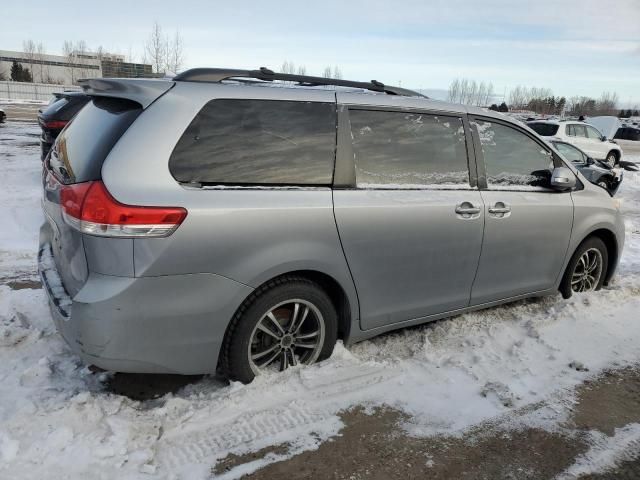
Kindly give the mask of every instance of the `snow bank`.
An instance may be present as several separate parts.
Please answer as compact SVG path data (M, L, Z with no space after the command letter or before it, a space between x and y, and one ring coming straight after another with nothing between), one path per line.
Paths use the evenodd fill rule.
M236 478L267 463L315 447L341 430L340 411L355 405L391 405L411 415L405 426L411 435L461 434L469 427L497 416L509 416L516 409L555 397L559 391L567 391L606 368L635 364L640 357L640 327L636 319L640 304L640 175L627 171L619 194L628 213L626 246L616 284L596 294L575 295L569 302L557 297L524 301L390 334L346 348L339 343L332 358L321 364L257 378L251 385L227 384L211 376L158 400L139 402L105 391L106 374L91 374L64 344L50 320L43 290L13 290L0 285L0 478L116 478L187 479L208 478L215 462L230 453L242 454L272 445L289 444L288 454L273 454L225 473L223 478ZM0 276L20 271L34 275L39 209L39 162L36 149L18 147L34 129L13 132L9 142L0 141L0 159L9 167L0 179L0 201L6 208L1 219L10 228L0 231ZM637 427L628 427L619 439L635 438ZM595 452L585 460L593 463ZM615 448L605 444L602 452Z

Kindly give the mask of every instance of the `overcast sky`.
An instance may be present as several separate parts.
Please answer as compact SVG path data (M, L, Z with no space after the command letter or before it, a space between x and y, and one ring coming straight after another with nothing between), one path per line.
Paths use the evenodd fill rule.
M145 41L155 20L171 35L177 28L184 39L188 66L269 67L277 70L284 60L306 65L308 74L320 74L326 65L339 65L345 78L364 80L374 79L411 88L446 89L452 80L459 77L492 82L497 93L501 94L518 84L551 88L556 95L586 95L598 97L603 90L616 91L622 103L640 104L640 0L464 0L380 1L376 0L272 1L139 0L99 2L25 0L21 2L6 0L1 7L0 49L21 50L23 40L29 39L46 44L47 53L59 54L64 40L85 40L91 49L102 45L106 50L127 55L130 51L140 61Z

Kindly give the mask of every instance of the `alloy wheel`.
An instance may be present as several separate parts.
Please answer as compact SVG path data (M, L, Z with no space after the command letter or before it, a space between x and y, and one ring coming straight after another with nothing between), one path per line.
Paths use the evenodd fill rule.
M311 364L317 359L323 347L325 334L325 322L318 308L310 302L300 299L293 299L277 304L264 314L253 329L248 349L249 363L253 372L257 375L268 369L276 369L281 371L298 364Z
M574 269L571 280L571 287L574 292L586 292L595 290L599 283L602 272L603 261L601 252L596 248L590 248L581 255Z

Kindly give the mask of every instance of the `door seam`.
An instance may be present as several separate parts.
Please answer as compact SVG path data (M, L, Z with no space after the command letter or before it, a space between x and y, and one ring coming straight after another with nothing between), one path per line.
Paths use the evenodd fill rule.
M486 225L486 207L485 200L482 194L482 191L478 189L478 190L482 204L482 223L483 221L482 230L482 236L479 255L477 261L476 268L470 290L468 300L467 307L471 307L472 296L473 290L475 286L479 269L479 267L482 256L484 245Z

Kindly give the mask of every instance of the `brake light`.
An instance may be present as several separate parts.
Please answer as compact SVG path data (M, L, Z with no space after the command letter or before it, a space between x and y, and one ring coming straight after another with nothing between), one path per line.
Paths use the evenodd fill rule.
M114 199L101 181L88 182L63 186L60 195L60 201L64 220L68 224L79 231L91 235L111 237L163 237L172 234L186 217L187 213L186 209L179 207L155 207L124 205Z
M61 129L65 127L67 125L68 121L64 121L56 120L58 121L53 121L43 122L43 126L46 128L53 129Z

